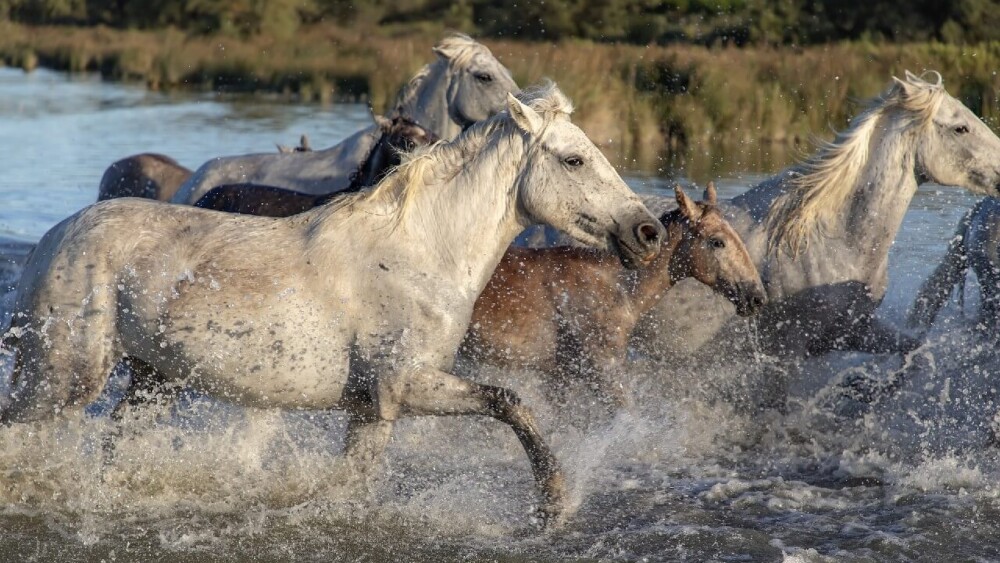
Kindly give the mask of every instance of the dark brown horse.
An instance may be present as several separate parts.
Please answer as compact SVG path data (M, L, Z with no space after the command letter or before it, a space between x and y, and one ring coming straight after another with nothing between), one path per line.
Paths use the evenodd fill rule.
M234 184L214 187L193 205L204 208L236 213L276 217L283 217L303 212L343 194L358 191L376 184L394 167L401 163L401 153L412 151L415 147L428 145L437 141L437 137L406 117L396 117L391 120L375 115L375 120L383 133L352 177L352 183L345 190L323 195L312 195L277 187L252 184Z
M714 185L709 183L707 202L693 202L679 187L675 188L679 209L665 213L660 219L669 234L660 254L646 269L626 271L612 255L572 246L537 249L510 247L476 303L471 324L460 351L463 358L503 367L534 368L549 375L550 390L557 391L571 378L582 379L593 387L604 402L621 406L625 395L615 375L625 361L629 336L640 317L658 302L678 280L691 276L716 290L734 304L740 316L752 315L767 301L761 279L742 241L717 209Z
M168 156L152 153L141 153L124 158L110 165L102 177L99 189L98 201L123 197L139 197L168 202L182 184L191 176L192 172Z

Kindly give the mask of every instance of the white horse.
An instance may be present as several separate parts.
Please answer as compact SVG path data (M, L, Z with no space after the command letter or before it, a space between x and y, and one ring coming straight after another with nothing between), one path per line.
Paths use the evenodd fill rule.
M894 83L829 144L808 160L765 181L722 206L731 224L741 235L763 279L770 300L756 320L760 343L771 353L801 357L833 350L892 351L913 347L917 342L876 321L875 312L886 291L888 252L919 183L928 182L961 187L978 194L996 194L1000 185L1000 140L978 117L944 90L938 73L930 83L907 72L904 80L894 79ZM650 352L667 355L686 355L712 339L727 322L732 329L746 330L746 322L734 318L732 306L695 284L679 284L639 326L644 340L656 340Z
M959 287L960 295L964 295L964 288L967 272L970 266L979 281L980 295L980 309L979 322L995 333L1000 327L1000 200L993 198L985 198L963 217L943 259L921 287L914 301L908 320L909 326L925 330L930 327L940 309L949 298L955 286Z
M405 117L444 140L451 140L470 124L484 119L505 108L506 94L520 91L509 72L492 54L488 48L465 35L457 34L445 39L433 48L438 60L422 68L401 90L393 110L387 117ZM375 125L356 133L330 149L279 154L269 153L215 158L205 163L184 183L170 201L192 205L212 188L220 185L249 183L275 186L315 195L345 190L351 182L351 176L370 152L380 135L379 128Z
M507 389L473 384L448 373L473 312L473 305L511 241L527 225L542 222L556 226L588 245L613 250L627 266L650 262L659 250L664 230L581 130L569 121L570 101L553 85L508 101L508 111L473 126L454 141L418 152L371 191L348 196L299 215L279 219L230 214L128 198L94 204L57 225L41 239L21 278L11 334L17 345L13 390L1 417L8 422L43 419L86 406L102 392L112 367L124 357L136 370L122 404L140 403L159 382L182 382L233 403L261 407L347 410L349 417L346 456L364 468L382 453L395 420L402 415L486 415L510 425L526 450L545 500L541 516L559 516L564 498L564 480L528 409Z

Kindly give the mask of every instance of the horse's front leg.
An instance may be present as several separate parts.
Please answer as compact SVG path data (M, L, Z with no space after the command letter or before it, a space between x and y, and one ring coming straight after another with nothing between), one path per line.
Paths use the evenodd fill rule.
M510 426L527 453L535 479L542 492L543 504L538 513L544 525L558 521L565 508L566 491L564 478L555 457L541 436L533 415L512 390L504 388L477 384L437 369L425 367L383 378L378 385L378 405L382 418L394 418L396 414L392 410L397 407L404 413L415 415L482 415L492 417Z
M393 421L380 418L369 405L362 408L353 408L348 411L348 421L345 442L345 453L349 469L359 476L363 485L367 487L377 465L380 461L390 438L393 426Z

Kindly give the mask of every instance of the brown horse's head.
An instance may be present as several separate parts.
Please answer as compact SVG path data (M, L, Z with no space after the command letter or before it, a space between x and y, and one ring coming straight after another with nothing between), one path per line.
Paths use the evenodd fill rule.
M725 219L716 205L716 192L714 184L709 182L706 201L696 202L689 198L679 186L675 186L678 209L663 215L660 220L669 233L669 238L679 237L679 241L670 258L669 271L673 279L692 277L712 288L734 304L740 316L749 316L758 311L768 300L759 274L742 240Z
M379 138L365 159L354 174L351 187L344 191L353 191L375 185L390 171L401 163L401 153L413 151L415 148L432 144L439 140L435 134L408 118L401 116L397 116L390 119L376 115L374 119L379 131Z

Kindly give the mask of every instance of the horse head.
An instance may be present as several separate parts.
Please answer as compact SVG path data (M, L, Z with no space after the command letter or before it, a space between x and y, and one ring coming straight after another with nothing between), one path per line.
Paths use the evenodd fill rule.
M525 226L532 223L546 223L566 233L585 245L609 250L615 253L625 266L632 268L650 263L658 253L665 231L625 183L604 156L580 129L569 121L572 104L553 83L534 91L525 93L518 97L508 96L508 115L523 138L526 146L525 161L517 180L518 211Z
M351 187L343 191L350 192L377 184L392 168L400 164L402 153L412 152L415 148L431 145L439 140L437 135L407 117L400 115L389 118L378 115L372 115L379 132L379 138L353 176Z
M447 65L447 82L446 93L449 117L462 128L487 118L501 111L505 108L507 94L520 92L512 77L509 70L495 58L487 47L462 34L456 34L442 40L433 50L441 62Z
M724 296L736 306L737 313L742 316L752 315L766 303L767 297L759 274L742 240L718 210L715 186L710 181L704 202L696 202L687 196L679 185L675 186L675 194L679 209L662 215L661 220L672 239L677 235L679 243L670 257L669 271L673 279L692 277Z
M905 79L894 78L894 83L886 98L897 100L900 107L916 116L921 126L918 130L916 170L921 182L928 181L944 185L959 186L978 194L996 196L1000 190L1000 140L987 125L963 104L944 90L940 74L932 71L924 74L935 76L936 80L929 82L906 71Z

